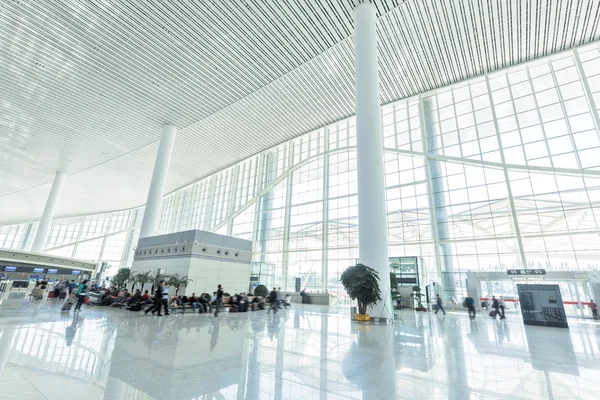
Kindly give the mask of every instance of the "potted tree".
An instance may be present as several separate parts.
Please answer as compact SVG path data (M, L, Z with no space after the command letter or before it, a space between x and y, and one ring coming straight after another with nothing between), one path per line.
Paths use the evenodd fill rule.
M117 273L111 280L111 282L115 285L117 289L121 289L125 287L129 279L131 274L131 270L128 268L120 268Z
M261 284L262 285L258 285L254 290L254 295L256 296L267 297L268 293L268 290L266 286Z
M411 295L413 299L415 304L418 304L415 308L416 311L427 311L427 310L422 304L422 300L421 300L425 295L421 293L421 289L418 285L413 287L413 292Z
M129 292L133 292L136 284L138 283L138 273L131 273L127 281L127 283L131 283L132 284L131 291Z
M360 321L369 321L370 317L366 312L367 307L377 304L378 301L381 301L381 293L378 282L380 278L378 272L371 268L360 263L355 266L347 268L341 275L341 282L351 299L357 299L359 314L355 315L355 320Z
M177 296L178 292L181 288L185 288L190 283L194 281L187 276L180 277L179 274L173 274L168 277L167 281L168 286L172 286L176 289L175 296Z
M154 281L154 278L151 271L146 271L148 272L141 272L136 275L136 283L140 284L140 290L144 291L143 290L145 285Z

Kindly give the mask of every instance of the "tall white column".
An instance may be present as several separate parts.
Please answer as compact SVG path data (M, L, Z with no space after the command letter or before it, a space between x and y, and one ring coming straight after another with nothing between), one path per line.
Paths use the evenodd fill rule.
M380 287L382 294L382 300L370 310L371 317L393 318L390 290L389 271L387 219L384 178L383 145L378 73L376 19L376 9L371 3L363 3L355 8L356 106L357 152L359 257L360 262L378 271L380 276Z
M48 197L41 219L39 223L37 232L33 242L31 252L43 252L51 227L53 218L62 189L63 186L66 179L66 174L62 172L57 172Z
M166 124L164 125L156 159L150 187L145 208L144 216L141 227L140 238L152 236L155 234L160 220L160 214L163 196L167 178L177 127L173 125Z

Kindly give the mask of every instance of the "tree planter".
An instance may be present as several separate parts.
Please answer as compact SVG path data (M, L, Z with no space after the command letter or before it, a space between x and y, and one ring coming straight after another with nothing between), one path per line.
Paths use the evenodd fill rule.
M355 321L364 322L369 322L370 320L370 315L368 314L355 314Z
M368 307L375 305L381 300L381 293L378 282L379 278L377 271L365 265L358 263L356 266L350 267L343 272L340 280L346 291L351 299L357 300L358 312L354 317L355 321L370 321L370 317L366 312Z

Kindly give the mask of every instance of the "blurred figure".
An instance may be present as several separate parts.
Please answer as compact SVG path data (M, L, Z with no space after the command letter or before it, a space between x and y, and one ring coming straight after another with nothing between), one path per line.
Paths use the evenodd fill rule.
M475 319L476 314L474 306L475 302L474 300L468 292L467 296L464 301L464 306L467 308L470 319Z
M442 300L438 293L436 296L436 305L437 305L435 313L436 315L440 309L443 313L443 315L446 315L446 313L443 307Z
M214 316L217 317L223 305L223 296L224 292L221 284L219 284L218 287L216 294L215 305L215 311Z
M504 296L500 296L498 302L500 314L500 319L506 319L505 314L505 303L503 297Z
M598 315L597 304L591 298L589 305L590 308L592 312L593 319L597 320L598 319Z

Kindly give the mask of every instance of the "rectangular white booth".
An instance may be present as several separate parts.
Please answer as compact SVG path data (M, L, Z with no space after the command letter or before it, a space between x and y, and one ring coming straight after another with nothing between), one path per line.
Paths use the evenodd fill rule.
M199 230L186 231L144 238L139 239L132 266L132 273L152 271L153 273L186 275L194 281L187 287L180 290L179 294L191 295L194 291L197 295L205 292L210 293L215 292L218 284L223 285L224 291L232 294L248 291L250 278L252 251L252 242L250 241Z

